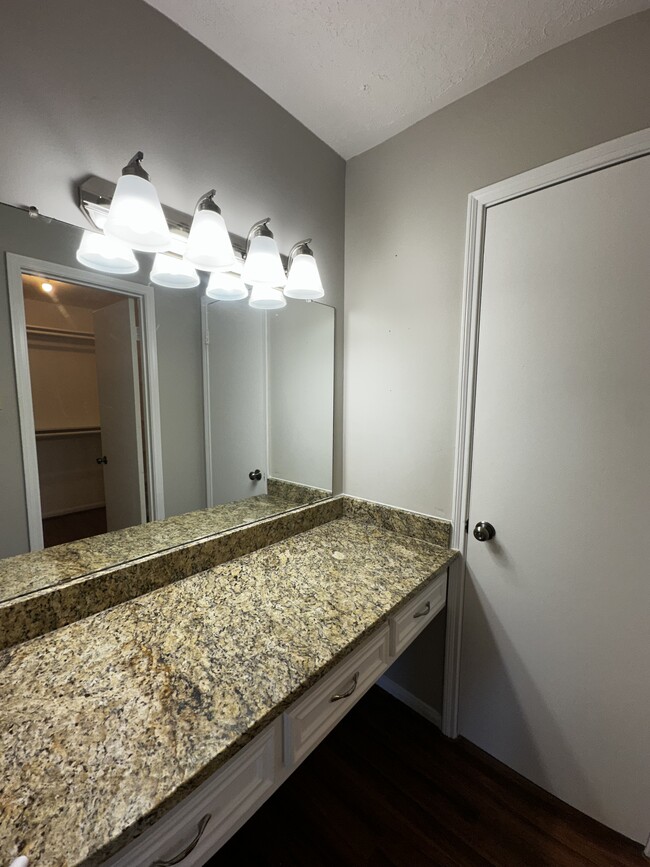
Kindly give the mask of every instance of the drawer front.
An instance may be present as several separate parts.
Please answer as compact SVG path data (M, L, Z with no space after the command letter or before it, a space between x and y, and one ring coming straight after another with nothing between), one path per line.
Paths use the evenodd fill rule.
M445 572L423 590L400 611L390 619L390 652L393 657L399 655L413 640L434 618L444 607L446 603L447 573Z
M199 867L232 835L275 788L277 748L281 742L280 734L281 720L278 719L176 807L107 863L106 867L162 867L167 864L178 864L184 867Z
M389 630L386 624L370 639L358 648L286 712L284 718L284 756L285 766L291 766L301 761L325 736L358 700L377 680L389 665Z

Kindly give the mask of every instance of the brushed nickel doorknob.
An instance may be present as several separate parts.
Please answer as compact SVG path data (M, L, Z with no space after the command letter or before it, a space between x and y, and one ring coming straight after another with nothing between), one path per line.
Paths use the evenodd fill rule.
M496 533L494 526L488 522L482 521L477 523L473 531L473 534L476 539L481 542L489 541L495 537Z

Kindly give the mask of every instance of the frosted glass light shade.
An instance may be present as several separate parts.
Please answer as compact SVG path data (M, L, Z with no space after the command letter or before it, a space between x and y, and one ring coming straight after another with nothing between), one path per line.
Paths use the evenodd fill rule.
M317 299L325 296L316 261L313 255L305 254L298 254L293 260L290 267L287 283L284 292L285 296L296 299L307 300Z
M235 262L235 258L231 241L223 217L215 211L207 209L196 211L192 223L185 253L185 260L198 269L209 272L232 267Z
M188 263L182 259L169 255L158 253L155 257L150 277L151 282L167 288L189 289L199 285L200 279L195 269Z
M107 236L125 243L133 249L148 252L162 252L169 248L171 241L171 235L155 188L151 182L136 175L122 175L118 181L104 229Z
M283 287L287 280L277 246L273 238L259 234L251 239L242 275L243 282L249 285L265 285L271 287Z
M250 298L249 305L252 308L264 310L278 309L286 306L286 300L281 291L266 285L259 284L253 285Z
M131 274L138 271L139 265L130 247L123 243L109 238L102 234L86 230L83 234L81 242L76 254L77 261L89 268L100 271L113 274Z
M206 291L207 296L216 300L225 301L233 301L245 299L248 295L248 291L240 276L231 272L214 272L210 277Z

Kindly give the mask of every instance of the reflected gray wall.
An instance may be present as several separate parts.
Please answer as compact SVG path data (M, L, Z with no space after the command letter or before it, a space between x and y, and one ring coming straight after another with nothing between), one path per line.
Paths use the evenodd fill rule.
M311 236L326 292L325 302L342 310L345 161L276 103L209 50L141 0L60 0L36 5L19 0L4 0L0 33L0 76L3 82L3 133L0 139L0 200L18 206L35 205L44 214L82 226L85 222L75 203L74 183L91 174L115 180L125 162L140 148L163 203L190 213L199 195L214 186L230 230L244 236L254 221L269 215L280 249L287 253L294 241ZM190 314L177 297L161 298L159 333L162 418L169 464L165 495L175 497L181 512L193 507L190 481L204 475L200 417L203 408L192 371L200 368L199 311ZM342 328L338 328L336 354L335 491L341 491ZM11 498L15 491L16 473L12 473ZM0 301L6 314L5 290Z
M322 304L290 300L286 308L268 313L268 429L269 473L272 477L327 490L332 489L332 456L333 338L335 330L335 310Z
M156 312L165 508L169 516L205 506L205 472L203 447L202 376L200 305L198 295L155 287ZM0 206L0 362L0 475L2 494L0 498L0 557L28 551L27 519L19 422L12 347L5 255L5 251L79 268L75 255L81 235L80 230L60 222L29 219L25 212L15 208ZM142 283L147 271L143 267L140 273L128 279ZM198 449L188 449L188 443L200 442Z

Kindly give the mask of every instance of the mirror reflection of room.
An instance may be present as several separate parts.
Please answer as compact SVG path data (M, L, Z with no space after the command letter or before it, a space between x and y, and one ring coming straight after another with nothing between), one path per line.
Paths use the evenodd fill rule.
M132 274L114 275L86 265L79 253L87 231L0 203L0 245L7 269L0 274L0 378L3 508L0 526L0 600L7 600L284 512L332 495L332 473L335 310L322 302L286 296L281 309L255 308L251 293L239 291L239 301L210 296L216 282L221 297L227 285L205 273L194 286L159 286L153 255L139 253Z
M148 520L147 487L143 429L147 419L143 405L142 362L139 338L139 308L136 300L116 292L62 282L46 276L24 274L22 281L38 469L40 504L44 548L139 524Z
M242 500L242 508L261 517L331 495L333 379L333 309L322 304L291 301L280 311L252 310L245 305L219 301L206 304L204 326L206 337L206 417L209 421L206 448L208 507Z

